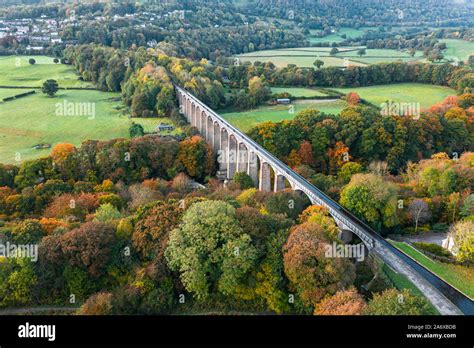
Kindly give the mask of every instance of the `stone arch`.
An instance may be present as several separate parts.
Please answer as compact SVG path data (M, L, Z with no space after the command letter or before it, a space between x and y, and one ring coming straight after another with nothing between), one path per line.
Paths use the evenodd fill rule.
M216 152L220 149L221 143L221 130L220 126L218 122L214 120L213 123L213 148Z
M248 160L248 170L247 174L249 175L254 183L255 187L259 187L259 176L260 160L256 152L254 151L249 151Z
M246 144L243 142L239 142L237 148L237 155L236 162L237 166L236 171L239 172L243 172L248 173L248 150Z
M270 192L273 190L273 183L274 171L271 165L267 162L263 160L261 160L259 180L259 190L263 191Z
M191 107L191 111L187 113L186 112L187 118L189 123L193 126L195 125L193 117L196 109L196 105L193 103Z
M206 133L206 137L207 141L211 144L212 147L214 147L214 135L213 122L213 118L209 113L207 116Z
M307 199L308 205L310 205L314 204L311 198L307 193L302 190L298 188L293 188L293 191L298 194L302 197L306 199Z
M206 138L206 125L207 115L205 111L203 110L202 109L200 116L200 118L199 131L204 138Z
M227 171L227 175L228 179L232 179L237 169L237 161L238 143L237 139L234 134L230 133L229 132L228 149L228 156Z
M218 162L220 170L220 171L224 171L227 173L228 154L229 140L229 135L227 129L223 127L223 128L220 129L220 152L218 155Z
M286 175L278 173L275 173L274 184L273 188L274 192L276 192L289 188L293 189L290 182L287 178Z

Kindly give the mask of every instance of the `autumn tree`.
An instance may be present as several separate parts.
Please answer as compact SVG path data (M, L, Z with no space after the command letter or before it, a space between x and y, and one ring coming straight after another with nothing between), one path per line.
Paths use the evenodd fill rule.
M350 161L351 157L349 154L349 147L342 142L337 141L333 148L330 148L327 152L329 159L329 172L332 174L336 174L341 167L347 162Z
M312 146L310 142L309 141L305 141L301 143L301 144L298 151L298 154L301 160L301 163L307 165L312 166L315 164L315 160L313 156Z
M341 290L331 296L326 298L319 303L315 306L314 315L361 315L364 311L366 307L366 303L362 297L357 291L354 287L347 290Z
M142 207L137 212L135 219L135 225L132 236L133 247L139 252L140 257L144 260L150 260L162 258L168 242L170 231L177 227L182 211L178 204L160 202L156 202Z
M452 239L454 243L454 247L452 251L455 255L457 260L462 261L460 262L467 261L474 262L474 222L468 220L464 221L460 221L452 226L449 232L448 237Z
M38 242L43 236L45 232L42 226L38 220L34 219L27 219L22 221L13 229L12 234L14 239L16 243L21 244L33 244Z
M349 92L346 96L345 98L348 104L351 105L356 105L360 103L361 99L359 95L355 92Z
M87 222L79 227L65 233L61 238L61 250L68 263L72 266L80 267L86 270L92 277L97 277L103 274L110 259L111 253L111 249L115 242L115 229L110 225L98 222Z
M313 307L317 305L323 298L329 295L333 295L344 287L349 285L355 280L355 274L354 267L348 259L342 258L332 258L326 256L327 247L331 242L321 227L314 223L308 222L293 227L284 248L284 272L290 281L291 287L298 295L306 306Z
M192 177L203 180L206 175L210 175L213 169L213 157L211 148L201 136L194 136L183 141L179 145L179 150L177 158L183 166L187 174Z

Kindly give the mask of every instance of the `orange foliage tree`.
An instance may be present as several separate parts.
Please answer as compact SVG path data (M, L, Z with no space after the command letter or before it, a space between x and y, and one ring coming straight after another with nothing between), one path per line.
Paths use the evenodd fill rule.
M304 164L309 165L311 166L315 164L315 160L313 156L312 146L310 142L308 141L303 141L300 146L298 152L298 154L301 159L301 163Z
M359 95L355 92L349 92L346 96L346 101L347 101L349 105L356 105L360 103L361 99Z
M332 296L326 298L316 305L314 312L315 315L361 315L365 308L366 308L366 304L362 296L358 293L356 289L352 287L351 289L339 291Z
M339 169L347 162L352 158L349 154L349 147L339 140L332 149L331 147L328 151L329 163L329 170L330 174L336 174Z

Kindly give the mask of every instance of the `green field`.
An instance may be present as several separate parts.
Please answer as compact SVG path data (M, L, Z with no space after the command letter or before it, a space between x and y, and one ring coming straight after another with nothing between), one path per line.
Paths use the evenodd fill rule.
M357 52L360 47L338 47L339 51L336 55L330 56L331 47L301 47L299 48L268 50L259 51L242 54L235 56L242 62L249 62L254 63L255 61L266 62L270 61L278 67L285 67L289 64L294 64L301 67L314 67L313 63L317 59L324 61L324 67L328 67L332 66L343 67L348 65L361 66L385 62L392 62L400 60L404 62L424 60L422 51L417 51L412 58L407 51L402 51L391 49L366 49L366 54L362 56L358 56Z
M265 50L242 54L235 56L237 58L242 62L256 62L254 61L266 62L270 61L278 67L285 67L289 64L294 64L301 67L314 67L313 62L318 59L324 61L324 67L334 66L341 67L345 66L345 57L330 56L331 47L301 47L302 48L268 50ZM351 50L356 50L358 47L341 47L339 50L346 53ZM361 66L366 65L362 63L349 61L351 65Z
M0 104L4 98L11 97L16 95L34 90L36 89L25 89L7 88L0 88ZM36 90L37 92L40 90Z
M306 109L313 108L325 113L334 114L338 114L347 105L344 101L340 100L330 102L324 101L313 102L305 100L300 100L302 101L288 105L262 106L252 110L242 112L220 113L221 116L235 126L245 132L249 130L254 126L260 123L269 121L276 122L293 119L297 114L299 112Z
M0 86L14 86L37 87L41 87L44 80L51 79L57 80L60 87L94 87L91 83L80 81L72 66L71 65L57 64L53 63L53 58L44 56L7 56L5 57L0 57ZM31 58L36 59L36 64L32 65L27 61Z
M54 98L46 97L38 87L36 94L6 102L0 102L0 163L17 163L17 158L21 161L48 155L51 149L43 149L39 150L32 148L39 144L54 144L66 142L78 145L87 139L104 140L122 137L128 137L128 129L132 121L142 124L147 132L152 132L159 123L170 123L169 119L152 118L142 119L130 119L122 112L123 106L119 93L112 93L93 90L59 90ZM90 85L79 80L72 67L53 63L52 58L41 56L34 56L37 62L34 66L28 64L29 57L19 57L19 67L15 66L17 57L6 57L0 58L0 84L20 86L41 86L43 80L51 78L58 80L60 86L74 87L86 87ZM0 99L32 90L31 88L0 88ZM70 105L74 106L83 105L90 108L68 113L61 112L60 107L66 101ZM181 131L177 128L173 133Z
M340 36L345 34L349 38L358 38L364 34L365 30L361 29L349 28L340 28L339 30L332 34L322 37L314 37L315 30L310 30L311 34L308 38L309 43L331 43L335 42L338 43L346 40Z
M446 59L452 59L456 58L460 61L467 61L469 55L474 55L474 42L467 41L463 40L451 39L441 39L440 42L446 43L447 48L443 52Z
M327 94L323 93L320 91L313 89L309 88L287 87L272 87L271 89L272 93L284 93L286 92L290 94L294 97L306 97L304 98L319 96L327 96Z
M401 250L444 280L469 296L469 297L474 298L474 268L444 263L429 258L411 246L403 242L389 241L394 245Z
M447 87L426 84L410 83L402 83L400 84L380 85L376 86L349 88L332 88L335 90L343 93L354 92L358 93L360 97L378 106L388 100L391 100L395 102L414 103L420 103L420 108L426 108L431 106L436 103L441 101L449 95L456 95L456 91Z
M336 57L342 57L359 62L369 64L373 64L385 62L393 62L399 60L404 62L413 61L418 61L424 59L422 51L417 51L413 57L406 51L402 51L391 49L366 49L366 54L361 56L357 55L357 51L352 51L344 52L336 54Z
M122 137L128 137L128 129L132 121L142 124L146 131L151 132L160 122L169 123L169 120L153 118L142 119L138 118L130 119L117 109L122 105L119 93L115 93L92 91L59 91L55 98L50 98L40 93L20 99L0 104L0 163L14 163L18 152L21 156L21 160L30 159L48 155L51 149L36 150L32 147L43 142L53 145L65 142L79 145L87 139L100 140L105 140ZM91 103L95 108L95 118L88 113L70 116L57 115L58 104L65 101L75 103Z

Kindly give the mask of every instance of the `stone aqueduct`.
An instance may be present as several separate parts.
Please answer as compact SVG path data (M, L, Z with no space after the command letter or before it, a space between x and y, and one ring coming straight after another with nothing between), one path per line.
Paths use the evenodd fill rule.
M200 133L218 154L219 163L221 172L225 173L227 179L232 179L236 172L246 172L252 179L260 191L281 191L288 185L291 189L305 194L312 203L326 207L331 215L335 220L341 231L341 240L350 241L353 232L361 239L369 250L373 249L375 245L375 240L364 225L318 189L304 179L242 132L231 125L215 112L187 91L177 86L176 91L179 100L180 110L190 124L197 128Z

